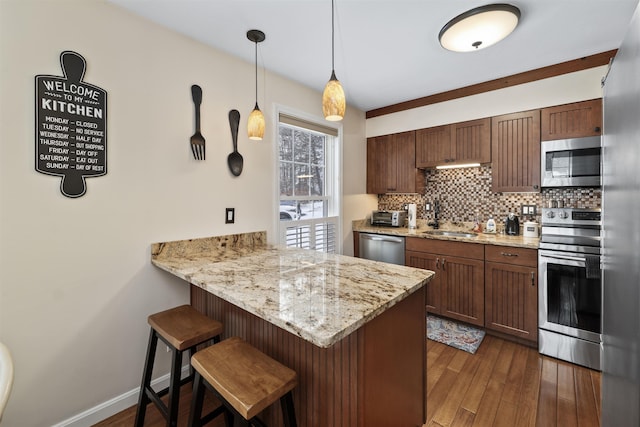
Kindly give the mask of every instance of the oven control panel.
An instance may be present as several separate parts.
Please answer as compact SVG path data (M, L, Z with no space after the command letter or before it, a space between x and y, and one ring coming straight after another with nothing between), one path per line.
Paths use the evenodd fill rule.
M562 208L542 208L542 225L553 226L575 227L576 226L601 226L601 209Z

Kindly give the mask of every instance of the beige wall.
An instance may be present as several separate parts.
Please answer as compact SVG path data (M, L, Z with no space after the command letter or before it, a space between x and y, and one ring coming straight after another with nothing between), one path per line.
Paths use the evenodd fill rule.
M269 123L265 140L251 143L242 131L253 102L253 66L136 17L103 1L63 0L1 0L0 5L0 220L0 338L13 352L16 370L14 388L3 419L2 426L46 426L61 422L136 389L139 383L148 335L146 320L148 314L189 301L187 285L150 265L149 252L151 242L261 230L274 237L274 111L277 104L320 117L320 93L268 73L259 100ZM66 49L82 53L88 64L85 80L108 91L108 175L87 180L87 194L77 199L66 198L59 192L60 179L34 171L34 75L43 74L60 75L59 54ZM375 206L376 198L365 194L366 145L364 135L364 113L351 108L343 125L344 253L352 253L351 220L362 217ZM189 87L196 82L203 88L202 132L207 140L207 161L194 162L187 141L193 130L193 106ZM227 113L235 107L242 114L239 148L245 160L243 175L234 179L227 169L226 158L232 149ZM236 208L236 223L224 225L225 207ZM74 425L85 425L93 421L80 415ZM158 376L169 369L157 369Z

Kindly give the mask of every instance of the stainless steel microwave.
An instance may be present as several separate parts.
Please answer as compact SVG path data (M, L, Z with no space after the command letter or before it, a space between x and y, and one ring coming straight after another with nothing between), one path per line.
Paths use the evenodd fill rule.
M548 141L541 141L541 187L597 187L601 186L602 157L601 152L601 136L597 136Z

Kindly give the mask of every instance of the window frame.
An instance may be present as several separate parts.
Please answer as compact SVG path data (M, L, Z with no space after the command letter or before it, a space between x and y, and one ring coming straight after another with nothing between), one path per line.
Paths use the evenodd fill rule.
M313 127L332 129L337 134L334 139L331 156L334 161L328 161L329 153L326 153L325 180L325 196L304 196L297 197L306 200L319 200L323 198L331 198L336 214L327 218L335 218L335 254L342 254L343 248L342 220L343 216L342 196L343 190L342 175L342 148L343 128L342 123L330 122L316 116L297 110L276 104L274 111L273 143L274 166L274 220L275 240L276 244L281 244L281 235L284 228L293 221L300 225L321 222L315 219L280 221L280 164L279 141L279 130L281 122L280 117L284 115L308 123ZM328 185L330 177L334 178L332 185ZM309 129L314 132L318 129ZM292 196L293 200L296 196Z

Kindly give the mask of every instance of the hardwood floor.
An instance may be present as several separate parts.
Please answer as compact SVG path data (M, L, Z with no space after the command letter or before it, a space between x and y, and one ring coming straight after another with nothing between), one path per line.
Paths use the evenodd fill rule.
M505 426L532 427L600 427L600 406L601 374L596 371L540 355L537 350L487 335L475 355L470 354L431 340L427 340L427 427Z
M601 373L541 355L537 350L487 335L477 352L473 355L427 339L427 427L514 427L600 427L600 407ZM99 427L132 426L136 410L135 406L96 424ZM190 385L184 385L181 392L179 427L186 426L191 396ZM165 423L154 406L149 405L144 426L151 427L163 427ZM209 394L206 403L209 409L215 407L216 403ZM208 426L219 427L225 425L220 417Z
M136 406L133 406L105 420L94 425L94 427L133 427L136 414ZM178 427L186 427L188 423L189 412L192 393L191 388L191 383L181 386L178 419ZM166 427L166 422L154 404L150 404L147 408L144 427ZM203 415L217 407L218 403L211 393L206 393L203 411ZM225 427L224 418L221 416L206 425L208 427ZM163 400L166 404L167 396L163 396Z

